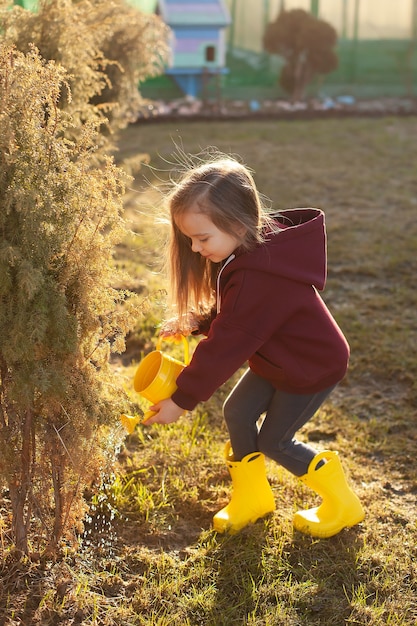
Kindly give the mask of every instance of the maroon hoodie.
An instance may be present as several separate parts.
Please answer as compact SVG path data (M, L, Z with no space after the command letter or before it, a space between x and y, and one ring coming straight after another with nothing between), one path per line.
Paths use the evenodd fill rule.
M277 389L296 394L309 394L318 392L340 381L346 373L349 356L349 346L341 331L317 291L324 289L326 278L326 235L323 211L316 209L307 208L282 211L276 217L281 230L267 236L267 241L249 252L236 251L224 263L219 273L217 291L217 311L210 323L207 335L197 346L191 361L177 379L178 388L171 397L180 408L191 410L201 401L205 401L242 366L248 361L252 370L272 383Z

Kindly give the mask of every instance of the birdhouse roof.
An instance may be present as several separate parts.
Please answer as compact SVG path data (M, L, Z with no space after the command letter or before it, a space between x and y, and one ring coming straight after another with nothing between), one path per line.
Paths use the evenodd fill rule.
M206 25L224 27L229 25L231 21L229 13L224 0L159 0L159 6L161 15L165 22L170 26L202 26Z

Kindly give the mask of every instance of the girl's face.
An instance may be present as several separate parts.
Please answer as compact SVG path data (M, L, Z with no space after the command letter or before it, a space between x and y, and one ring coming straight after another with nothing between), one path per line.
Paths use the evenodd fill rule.
M193 252L197 253L214 263L220 262L228 258L241 243L245 231L244 227L238 227L236 235L232 235L221 230L213 223L209 216L196 210L191 209L185 212L178 221L177 224L182 233L190 239Z

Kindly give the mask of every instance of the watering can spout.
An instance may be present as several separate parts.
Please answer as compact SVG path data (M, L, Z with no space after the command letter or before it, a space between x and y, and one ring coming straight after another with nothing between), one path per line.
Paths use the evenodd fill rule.
M121 414L120 416L120 420L125 429L128 433L128 434L132 434L134 431L137 424L141 423L143 418L141 416L137 415L133 416L125 414Z

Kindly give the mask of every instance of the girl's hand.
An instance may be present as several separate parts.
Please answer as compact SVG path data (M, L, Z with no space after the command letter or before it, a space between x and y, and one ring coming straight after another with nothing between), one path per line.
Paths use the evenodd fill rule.
M198 330L198 317L193 313L189 313L180 319L176 318L171 318L165 321L161 327L160 336L164 339L173 341L177 343L181 342L182 337L186 337L194 331Z
M155 423L164 424L169 424L177 421L181 415L185 414L185 410L174 403L171 398L167 398L150 407L150 410L156 412L156 414L142 423L145 425L150 425Z

